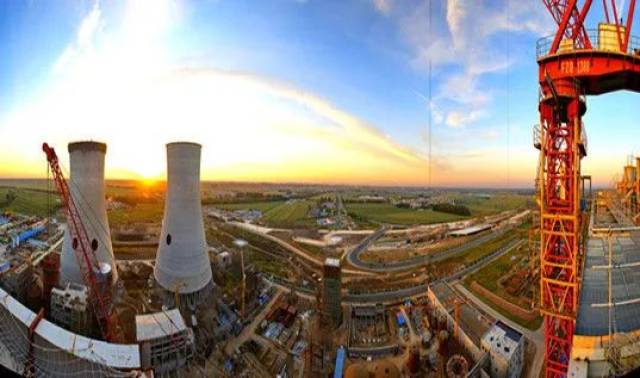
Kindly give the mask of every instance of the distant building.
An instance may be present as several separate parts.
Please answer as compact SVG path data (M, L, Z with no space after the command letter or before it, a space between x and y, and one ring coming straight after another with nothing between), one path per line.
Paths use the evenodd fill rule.
M333 219L329 218L321 218L317 219L317 224L321 226L330 226L336 223L335 222Z
M357 201L361 202L376 203L383 203L388 201L385 197L377 195L362 195L358 197L357 196Z
M322 299L323 309L331 318L335 326L339 326L342 321L341 285L341 273L340 260L335 258L327 258L325 261L323 271L323 294Z
M88 302L88 288L85 286L70 282L63 289L57 288L53 288L51 292L50 306L51 310L51 318L53 322L66 329L72 332L88 335L92 332L92 312Z
M140 346L140 361L143 369L152 369L157 376L162 376L174 374L180 369L189 365L194 353L194 336L192 330L186 326L183 317L177 309L172 310L136 316L136 339Z
M490 371L489 373L492 378L516 378L521 376L524 358L524 338L522 334L501 321L497 321L483 336L481 346L483 351L489 353L490 359Z

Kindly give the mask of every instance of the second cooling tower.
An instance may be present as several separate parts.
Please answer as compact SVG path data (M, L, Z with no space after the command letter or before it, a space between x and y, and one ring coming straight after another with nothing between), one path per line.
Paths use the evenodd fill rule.
M162 230L159 242L154 273L155 278L159 285L170 294L167 298L171 298L176 291L181 295L181 304L190 305L196 305L205 294L211 286L212 273L206 244L200 194L200 163L201 145L194 143L179 142L167 144L167 187Z

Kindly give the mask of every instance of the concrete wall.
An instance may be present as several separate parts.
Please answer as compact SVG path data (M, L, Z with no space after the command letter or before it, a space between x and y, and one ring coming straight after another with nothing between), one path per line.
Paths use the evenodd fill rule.
M124 371L138 370L140 365L138 345L113 344L91 339L71 333L46 320L42 320L34 330L33 345L34 364L36 368L36 376L46 377L91 376L117 377L128 375ZM29 334L28 330L37 315L10 296L4 290L0 289L0 355L2 364L21 375L26 364L29 348ZM120 370L124 365L132 368Z
M446 318L447 328L451 336L449 337L454 337L455 322L453 316L447 312L446 308L438 299L429 287L427 296L430 304L435 308L438 315ZM481 350L479 345L476 345L473 341L465 332L463 327L459 327L457 340L473 358L475 362L481 360L485 353Z

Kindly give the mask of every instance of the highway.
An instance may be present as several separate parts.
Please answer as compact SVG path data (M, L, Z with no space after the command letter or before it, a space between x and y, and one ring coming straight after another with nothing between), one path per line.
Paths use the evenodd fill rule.
M359 255L363 252L371 241L367 239L347 254L346 259L351 265L360 269L375 272L391 272L411 269L425 265L430 263L442 261L464 252L469 249L474 248L491 240L501 236L509 229L502 228L500 229L479 237L464 244L450 249L434 253L394 262L385 263L371 262L365 262L359 259ZM371 237L375 235L382 230L385 226L374 233ZM380 234L376 239L381 236Z
M343 302L351 304L363 303L395 303L402 302L409 298L421 295L426 294L427 290L427 284L421 284L415 286L399 289L387 291L381 291L369 293L348 293L343 296ZM504 245L493 252L475 261L471 264L447 277L441 279L449 282L458 280L466 275L471 273L481 268L490 262L522 244L524 241L520 239L515 239ZM315 300L315 293L312 289L306 288L296 287L298 294L303 296L308 299ZM267 280L278 287L283 288L290 289L292 285L288 282L274 277Z

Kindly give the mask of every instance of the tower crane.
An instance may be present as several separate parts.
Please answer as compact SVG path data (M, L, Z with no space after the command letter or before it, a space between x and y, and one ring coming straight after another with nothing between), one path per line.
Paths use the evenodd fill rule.
M581 232L582 216L580 205L580 162L587 153L587 141L582 118L586 111L586 96L602 94L625 89L640 93L640 45L637 38L630 38L636 0L630 0L626 11L617 9L615 0L603 0L602 5L606 23L599 24L597 32L587 30L584 23L591 9L595 8L593 0L542 0L558 27L554 35L540 39L537 43L538 80L540 85L540 97L539 101L540 125L534 145L540 152L539 166L541 189L539 193L541 243L540 250L540 310L545 320L545 377L566 377L571 357L572 342L578 308L581 259L584 254L584 245Z
M99 263L89 240L85 226L81 218L78 208L71 195L69 187L60 167L58 157L53 147L45 143L41 146L48 161L56 187L60 195L67 217L67 222L72 240L72 247L78 263L83 281L90 293L89 299L103 337L109 341L117 341L119 337L119 321L111 305L111 290L110 285L100 285L95 274L100 271Z

